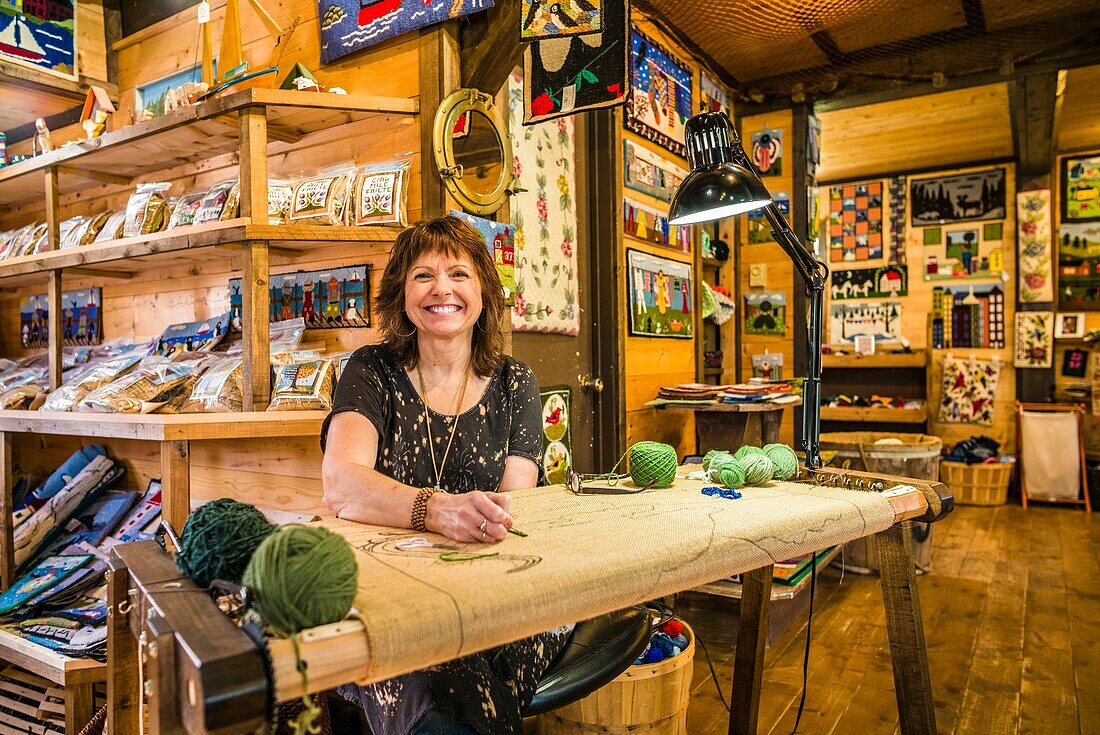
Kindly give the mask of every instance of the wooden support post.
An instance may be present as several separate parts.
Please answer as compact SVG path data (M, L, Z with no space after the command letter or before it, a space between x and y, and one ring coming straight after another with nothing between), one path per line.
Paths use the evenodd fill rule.
M913 563L908 543L911 536L910 522L896 523L875 536L879 554L881 580L900 725L901 735L936 735L936 724L926 647Z
M51 251L60 249L60 235L59 231L60 219L59 190L59 174L57 166L49 166L45 172L45 194L47 229L47 240L46 249Z
M242 252L242 301L243 351L244 411L264 411L269 404L271 388L270 373L270 342L269 313L270 305L269 282L270 254L267 241L250 241L243 244Z
M13 510L13 463L11 434L7 432L0 432L0 585L6 590L14 581L15 569L13 536L14 530L12 514Z
M94 697L93 682L81 682L79 683L66 683L64 688L65 706L65 733L80 733L94 715Z
M184 735L185 730L181 721L177 696L178 686L175 644L172 629L162 617L153 614L145 623L149 641L146 647L146 655L148 670L148 680L152 685L148 707L150 732L165 735Z
M444 97L460 85L460 77L457 26L453 20L421 31L419 44L420 138L420 149L422 153L421 180L421 218L426 219L442 216L447 210L447 194L434 160L434 118L440 103Z
M268 208L267 204L268 194L267 125L266 108L259 106L242 108L239 115L240 169L240 217L252 218L254 224L266 225Z
M129 596L130 575L124 563L112 555L108 562L109 568L107 578L109 614L107 648L107 688L108 720L105 732L115 735L135 735L138 731L138 724L141 713L140 685L137 664L137 642L129 626L128 613L131 603Z
M735 652L734 673L731 697L731 712L728 729L729 735L756 735L759 714L760 694L767 636L773 569L773 564L742 574L742 591L738 632Z
M48 293L48 358L50 390L55 390L61 385L63 368L62 356L62 273L59 269L49 272Z
M162 515L170 524L177 535L181 533L190 511L190 493L189 440L175 440L160 443L160 454L162 493Z

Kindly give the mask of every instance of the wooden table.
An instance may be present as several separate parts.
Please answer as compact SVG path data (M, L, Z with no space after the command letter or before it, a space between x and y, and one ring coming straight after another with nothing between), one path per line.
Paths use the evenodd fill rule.
M690 411L694 413L696 425L697 451L701 453L714 448L734 450L745 444L749 416L759 416L761 444L779 443L780 426L784 408L801 406L801 398L796 402L782 404L770 403L720 403L693 405L677 404L662 404L655 407L661 410Z
M715 501L695 492L662 500L659 495L598 496L594 506L558 487L527 491L544 513L526 515L531 537L545 542L540 556L523 557L502 553L504 563L471 593L469 575L483 574L472 567L445 564L454 576L422 577L435 558L415 560L370 544L386 556L362 560L362 539L352 540L370 581L375 569L391 568L407 582L401 592L369 599L356 618L303 631L295 641L268 638L260 646L230 621L206 594L186 578L154 542L129 543L112 549L109 590L108 679L109 731L118 735L137 733L142 691L148 692L149 733L247 733L265 725L272 701L285 701L351 681L372 682L493 647L557 625L697 586L701 574L716 579L740 572L745 574L734 668L729 733L748 735L757 731L773 564L767 561L797 550L843 542L845 537L874 534L880 548L884 603L902 735L935 735L935 713L914 570L906 539L907 520L935 521L950 512L954 499L940 483L825 468L801 474L798 481L749 491L741 501ZM606 558L582 567L565 565L595 526L606 527L609 512L616 518L609 536L646 538L648 543L615 571L617 585L608 583ZM703 523L685 523L672 529L662 508L685 514L685 521L705 515L725 530L716 537ZM739 538L732 531L780 523L798 533ZM523 569L538 567L540 584L513 583L514 562L526 559ZM486 594L499 595L503 588L512 602L495 617L486 613ZM389 544L406 531L363 526L350 534L380 534L378 543ZM456 605L420 605L425 590L449 597ZM827 519L857 516L864 522L840 528ZM661 574L653 575L653 553L668 561ZM597 546L597 555L621 552L611 542ZM459 621L462 633L455 638L451 621ZM713 505L718 502L747 503L750 507ZM629 513L616 512L615 503L625 503ZM544 587L562 592L547 599ZM881 498L859 498L866 493L879 493ZM308 690L300 671L308 670Z

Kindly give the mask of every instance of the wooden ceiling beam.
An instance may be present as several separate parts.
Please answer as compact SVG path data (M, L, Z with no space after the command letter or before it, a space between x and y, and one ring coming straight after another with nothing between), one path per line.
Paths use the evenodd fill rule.
M839 66L850 64L852 60L849 55L841 51L833 38L825 31L818 31L810 34L810 38L831 64Z
M520 41L520 0L499 0L488 11L468 16L468 21L460 27L460 62L462 73L462 86L478 89L494 95L505 85L510 74L522 62L522 45Z
M1014 147L1018 170L1018 180L1046 177L1050 173L1055 154L1062 97L1059 93L1059 71L1054 70L1020 75L1009 86L1009 103Z

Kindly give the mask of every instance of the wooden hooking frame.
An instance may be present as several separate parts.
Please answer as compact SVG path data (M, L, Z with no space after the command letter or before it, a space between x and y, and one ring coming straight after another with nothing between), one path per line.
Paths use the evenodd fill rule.
M1084 416L1084 407L1078 404L1023 403L1016 401L1016 441L1019 460L1016 464L1017 468L1022 508L1027 511L1029 501L1036 502L1075 505L1083 505L1086 512L1091 513L1091 504L1088 490L1083 420ZM1081 489L1081 499L1065 499L1038 497L1030 498L1027 488L1026 471L1023 455L1022 423L1025 411L1043 413L1075 413L1077 417L1077 436Z

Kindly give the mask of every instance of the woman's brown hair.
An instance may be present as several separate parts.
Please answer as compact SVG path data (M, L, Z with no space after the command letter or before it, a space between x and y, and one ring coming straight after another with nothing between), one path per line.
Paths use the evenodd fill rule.
M452 257L464 257L470 261L481 285L483 309L474 329L472 341L472 363L474 371L481 377L490 377L501 364L504 345L503 317L505 305L501 283L495 265L481 234L469 224L458 217L448 215L411 225L399 234L381 280L379 292L375 299L375 311L378 316L383 345L390 353L396 363L407 369L413 368L419 358L416 328L406 314L404 296L406 279L413 264L425 253L443 253Z

